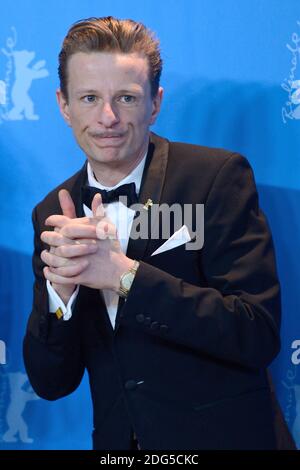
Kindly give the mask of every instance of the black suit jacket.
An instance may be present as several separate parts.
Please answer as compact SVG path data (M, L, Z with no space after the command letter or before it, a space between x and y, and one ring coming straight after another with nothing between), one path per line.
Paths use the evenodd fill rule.
M42 397L52 401L73 392L79 385L86 367L89 374L94 413L93 445L95 449L129 449L133 429L142 449L275 449L273 415L266 369L280 349L279 329L280 321L280 291L276 271L272 241L266 220L259 207L257 193L251 169L245 157L222 150L171 142L152 134L139 199L143 203L150 197L154 203L205 204L205 242L201 250L186 250L184 245L154 256L150 256L165 240L161 239L129 239L127 256L141 262L127 300L119 305L115 330L111 326L105 306L99 291L81 286L70 321L59 320L48 311L48 299L39 252L45 247L39 238L46 218L53 213L61 213L57 194L60 188L67 188L76 204L78 216L82 215L80 188L87 178L85 167L49 194L34 210L35 248L33 264L36 279L34 287L34 303L24 342L25 365L33 388Z

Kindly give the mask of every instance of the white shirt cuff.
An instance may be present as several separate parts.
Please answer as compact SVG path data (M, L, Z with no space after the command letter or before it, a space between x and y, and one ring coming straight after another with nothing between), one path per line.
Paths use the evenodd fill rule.
M58 309L60 309L63 315L63 320L66 321L70 319L72 315L72 308L73 304L77 297L79 289L79 284L76 288L69 300L66 306L58 294L51 285L51 284L48 279L46 282L48 294L49 304L49 312L52 313L56 313Z

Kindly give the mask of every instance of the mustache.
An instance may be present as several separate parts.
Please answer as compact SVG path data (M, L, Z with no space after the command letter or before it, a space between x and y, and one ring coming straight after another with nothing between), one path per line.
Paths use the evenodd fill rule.
M103 132L99 131L95 132L90 132L89 134L93 137L104 138L117 137L121 137L125 135L125 131L121 132L111 131L113 132L107 131Z

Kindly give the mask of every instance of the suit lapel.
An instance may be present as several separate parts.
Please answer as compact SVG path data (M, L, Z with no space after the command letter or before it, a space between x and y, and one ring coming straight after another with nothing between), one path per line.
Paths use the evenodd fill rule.
M142 179L138 202L144 205L150 198L153 204L159 204L161 200L162 189L165 179L169 150L169 142L165 139L161 138L155 134L151 132L149 148ZM154 225L155 221L151 220L151 205L148 209L144 208L142 210L147 211L146 217L148 217L148 238L132 238L133 230L136 230L137 218L136 220L137 213L134 219L130 235L126 254L129 258L139 260L144 258L150 239L150 227ZM124 298L119 298L116 320L115 333L117 332L119 325L119 313L125 302Z
M74 201L76 213L77 217L82 217L85 215L84 212L82 200L82 193L81 188L86 184L87 178L87 161L86 161L80 172L78 177L70 191L71 196L73 201Z
M153 204L159 204L161 199L161 195L165 177L168 159L169 147L169 142L152 133L151 132L150 139L149 149L141 183L141 187L138 199L139 203L144 205L150 198ZM129 258L139 260L143 258L150 240L150 235L146 238L140 238L136 239L132 238L133 231L136 230L136 225L138 222L136 218L137 214L134 218L130 235L126 254ZM143 211L147 212L146 216L148 216L148 233L150 229L151 205L148 209L142 208ZM152 226L154 222L152 219Z

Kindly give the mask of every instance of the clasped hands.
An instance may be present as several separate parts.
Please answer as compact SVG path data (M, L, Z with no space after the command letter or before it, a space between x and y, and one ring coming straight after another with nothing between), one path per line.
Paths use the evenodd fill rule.
M134 265L133 261L122 252L115 225L106 217L100 194L96 194L92 203L93 217L85 217L77 218L73 201L68 191L64 189L59 192L59 199L63 215L52 215L46 219L45 224L54 228L54 230L41 232L41 240L48 245L51 249L42 251L41 258L46 265L43 270L45 278L49 280L64 302L67 302L78 284L97 289L111 289L117 292L119 287L120 276Z

